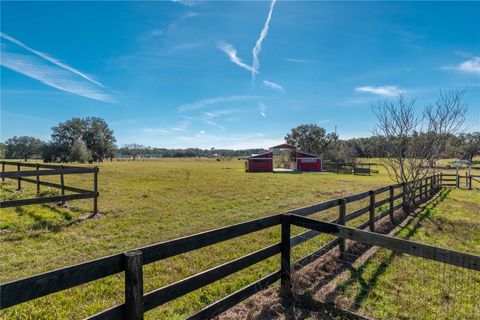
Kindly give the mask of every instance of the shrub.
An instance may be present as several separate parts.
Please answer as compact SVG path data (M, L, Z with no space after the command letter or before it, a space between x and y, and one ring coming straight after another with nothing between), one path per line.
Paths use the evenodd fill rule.
M90 160L91 158L91 153L87 148L86 143L81 140L77 140L73 143L69 156L69 161L74 162L84 163Z

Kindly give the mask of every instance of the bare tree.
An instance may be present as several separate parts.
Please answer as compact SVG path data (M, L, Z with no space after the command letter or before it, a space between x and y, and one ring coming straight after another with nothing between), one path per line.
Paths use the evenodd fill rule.
M386 169L391 179L399 183L406 183L406 193L405 197L407 210L413 208L415 204L415 194L420 180L435 172L435 163L439 158L445 146L448 135L454 134L460 130L464 121L467 107L462 101L465 90L456 90L458 91L440 92L440 98L433 104L426 105L421 111L416 110L416 98L407 98L404 94L400 94L396 102L385 101L373 106L373 111L377 119L377 126L375 130L375 134L384 138L384 144L381 150L381 163Z

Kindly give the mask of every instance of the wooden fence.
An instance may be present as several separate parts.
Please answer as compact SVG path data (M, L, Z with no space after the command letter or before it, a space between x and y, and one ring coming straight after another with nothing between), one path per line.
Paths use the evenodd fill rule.
M97 204L99 195L98 188L98 177L99 169L96 167L92 168L60 165L54 165L34 163L17 162L1 161L2 169L0 175L2 182L6 179L17 180L17 190L22 190L22 182L32 183L36 185L36 191L38 195L41 190L41 186L47 186L61 190L61 196L38 197L27 199L10 200L0 202L0 208L14 207L19 206L57 202L63 202L72 200L93 198L93 214L97 214L98 206ZM93 190L89 190L65 185L64 176L72 174L93 174ZM59 176L59 183L55 183L41 180L41 176ZM22 167L31 168L36 168L33 170L21 170ZM12 166L17 169L14 171L5 169ZM66 190L74 193L72 194L65 194Z
M122 272L125 272L125 302L110 308L92 316L87 319L143 319L143 313L246 268L275 255L280 254L282 263L278 270L206 307L190 317L192 319L205 319L217 315L280 279L283 285L288 285L291 266L290 261L290 249L322 233L333 234L339 236L320 249L294 262L293 269L298 269L319 257L319 252L326 252L339 246L343 250L345 239L359 240L382 246L386 236L371 233L375 228L375 223L389 215L393 220L393 212L404 205L399 201L405 196L403 191L395 195L397 189L405 190L407 186L402 184L388 186L339 199L329 201L290 211L285 214L278 214L181 238L152 245L124 253L117 254L6 283L0 284L0 310L53 293ZM143 266L161 260L262 230L276 226L281 226L282 241L244 256L147 293L143 293ZM441 187L439 174L424 179L417 184L418 200L425 201L431 198ZM311 219L306 220L302 218L334 207L338 208L338 218L326 225ZM345 205L369 198L368 206L347 214ZM347 222L358 218L368 213L368 220L355 229L343 227ZM410 247L402 252L415 253L412 243L404 240L391 240L397 250L402 250L404 244ZM290 228L292 224L307 227L312 230L290 237ZM443 249L436 249L427 258L440 259L438 252L448 252ZM377 215L377 208L388 204L388 210ZM388 192L388 197L378 202L375 197ZM479 257L473 257L474 268L478 268ZM371 232L358 231L367 227ZM456 257L462 253L449 253Z
M465 172L465 175L461 175L458 170L455 174L448 174L440 173L440 177L441 181L446 183L442 183L442 186L461 188L464 181L464 185L466 189L471 190L472 190L474 184L477 184L479 188L480 186L480 175L472 175L468 173L470 172Z
M322 164L322 168L324 171L344 174L365 175L370 175L375 172L371 167L377 164L372 163L340 163L326 162Z

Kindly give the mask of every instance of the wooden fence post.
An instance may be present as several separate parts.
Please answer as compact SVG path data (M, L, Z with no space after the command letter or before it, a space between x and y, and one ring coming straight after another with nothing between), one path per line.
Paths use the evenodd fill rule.
M424 191L423 198L425 202L428 198L428 182L429 178L427 177L425 177L423 181L424 189L423 193Z
M40 193L40 177L37 173L36 180L36 190L37 194ZM36 170L38 173L39 169L39 165L37 162L36 166Z
M143 263L142 252L138 250L134 251L124 253L125 259L125 315L127 320L139 320L143 319L144 308L143 303Z
M93 186L94 190L93 207L93 215L96 215L98 211L98 167L96 167L94 173L94 177Z
M21 178L20 175L17 179L17 190L21 190ZM17 165L17 170L19 173L20 169L20 162L18 162Z
M391 186L389 188L389 204L390 218L392 225L394 222L394 214L393 210L394 206L394 188L395 187Z
M428 198L428 182L429 178L427 177L425 177L423 181L424 189L424 191L423 198L425 202Z
M421 202L422 202L423 185L423 179L419 179L421 180L418 180L418 201ZM414 191L417 192L417 190ZM416 196L416 193L415 194Z
M459 172L459 168L457 166L456 173L456 188L459 188L460 184Z
M2 173L6 172L5 171L5 163L6 162L2 161ZM2 176L2 182L6 181L5 180L5 177Z
M290 223L290 214L283 214L281 220L282 224L281 225L281 285L282 293L286 296L290 296L291 292L291 253L290 236L291 232Z
M430 197L434 197L433 196L435 193L435 175L434 175L430 177Z
M441 172L440 175L440 181L439 186L440 188L443 187L443 172Z
M407 196L407 185L406 183L402 183L402 209L404 213L408 213Z
M64 196L65 196L65 189L64 180L64 176L63 172L62 172L60 176L61 190L61 195ZM61 202L62 204L63 205L65 204L65 200L63 198ZM61 165L61 170L63 171L64 167L65 166Z
M466 186L468 190L472 190L472 180L471 173L470 171L466 171Z
M341 225L345 225L346 207L346 199L339 199L339 224ZM341 238L340 237L339 250L339 254L340 258L344 258L345 248L345 239Z
M370 226L370 231L374 232L375 230L374 220L375 216L375 192L372 190L369 191L370 195L369 214L369 219L370 223L369 228Z
M428 187L429 181L428 183L429 178L427 177L425 178L424 179L424 200L425 202L428 198Z

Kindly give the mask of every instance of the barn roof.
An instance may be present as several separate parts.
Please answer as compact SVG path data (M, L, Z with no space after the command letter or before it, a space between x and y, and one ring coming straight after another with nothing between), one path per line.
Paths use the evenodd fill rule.
M303 152L297 152L297 155L298 153L300 157L309 158L320 158L321 160L322 156L315 155Z
M276 146L271 147L270 150L275 149L290 149L294 150L298 149L294 146L289 144L283 143L285 144L281 144Z
M272 154L272 152L265 152L267 153L258 154L254 154L251 156L247 158L251 159L266 157L270 157Z

